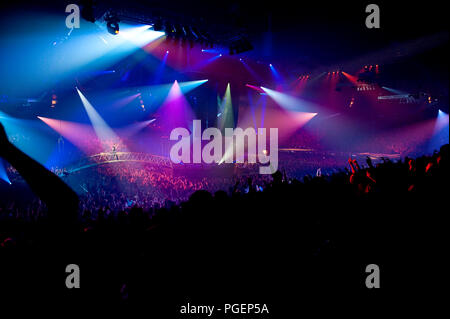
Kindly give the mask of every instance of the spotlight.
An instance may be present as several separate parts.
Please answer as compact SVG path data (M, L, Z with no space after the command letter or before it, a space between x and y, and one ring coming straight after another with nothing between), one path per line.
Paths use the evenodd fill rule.
M56 106L57 102L57 96L54 94L52 94L52 98L51 105L50 107L54 108Z
M104 19L105 20L108 32L113 35L117 35L119 32L119 23L120 21L116 15L112 13L107 13Z
M170 23L166 22L165 26L164 26L166 34L169 38L174 38L175 36L176 30L174 26Z
M107 25L107 29L109 33L115 35L119 33L119 26L117 22L108 22Z
M349 107L349 108L353 108L352 107L355 101L355 99L353 96L350 102Z
M272 64L269 64L270 67L272 67Z
M142 94L140 94L139 97L140 106L142 110L143 111L145 112L146 111L144 103L142 98Z

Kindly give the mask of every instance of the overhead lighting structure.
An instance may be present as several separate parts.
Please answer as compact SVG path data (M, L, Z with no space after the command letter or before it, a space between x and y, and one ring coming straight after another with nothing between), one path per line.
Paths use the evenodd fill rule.
M239 38L232 40L232 41L229 47L229 51L230 55L237 54L252 50L253 48L252 44L250 42L247 38L243 37L239 37Z
M108 32L114 35L119 34L119 22L136 23L146 25L152 25L154 31L164 31L168 37L167 40L181 40L183 44L189 43L192 48L196 42L204 48L212 48L217 44L230 48L231 54L237 54L254 49L248 38L248 36L243 29L227 24L217 24L213 28L209 29L208 19L186 19L186 17L175 16L171 14L160 12L154 14L141 7L137 8L131 5L126 8L117 3L113 3L107 6L98 4L104 1L88 0L81 0L77 2L81 5L81 15L85 20L93 22L100 20L106 23Z
M111 12L107 12L105 15L104 19L106 23L107 30L110 34L115 35L119 34L119 23L120 21L116 14Z

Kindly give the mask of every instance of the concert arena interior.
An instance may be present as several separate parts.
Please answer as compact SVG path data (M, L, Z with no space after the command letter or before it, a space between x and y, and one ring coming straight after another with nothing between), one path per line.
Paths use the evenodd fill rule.
M144 310L145 318L294 318L311 309L316 316L356 311L384 313L386 308L411 309L446 274L440 260L445 256L444 204L448 195L449 135L448 19L442 2L376 1L218 1L144 0L24 1L2 1L0 19L0 308L15 305L15 312L44 310L47 314L62 306L74 310L127 308ZM409 304L401 302L397 296L407 297Z

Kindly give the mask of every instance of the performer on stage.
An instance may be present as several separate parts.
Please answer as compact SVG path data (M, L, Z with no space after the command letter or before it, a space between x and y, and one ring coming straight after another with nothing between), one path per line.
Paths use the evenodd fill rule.
M113 144L112 148L112 152L113 158L116 158L114 159L119 160L117 153L117 148L116 144Z

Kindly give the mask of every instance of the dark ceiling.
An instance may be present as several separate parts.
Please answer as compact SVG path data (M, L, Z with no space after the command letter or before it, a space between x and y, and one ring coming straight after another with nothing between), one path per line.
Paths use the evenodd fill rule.
M108 9L119 11L131 17L159 17L188 24L201 24L210 32L213 38L222 39L238 34L247 35L254 44L255 50L248 53L253 59L264 59L276 62L281 61L294 69L299 65L310 65L312 69L322 65L331 65L344 62L361 57L374 52L380 52L409 41L424 39L438 33L443 34L443 40L437 45L424 49L429 50L433 49L433 58L425 62L441 66L444 70L448 70L448 28L446 7L445 2L432 0L424 2L404 1L360 1L351 0L343 1L306 1L280 0L267 2L250 0L207 1L203 0L149 0L145 1L131 0L94 0L95 7L101 11ZM17 12L34 11L38 10L63 13L66 5L73 2L80 4L90 0L76 1L50 1L28 1L2 2L1 14L6 16L13 10ZM379 5L381 12L381 29L365 28L366 6L373 2Z

